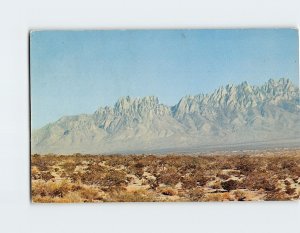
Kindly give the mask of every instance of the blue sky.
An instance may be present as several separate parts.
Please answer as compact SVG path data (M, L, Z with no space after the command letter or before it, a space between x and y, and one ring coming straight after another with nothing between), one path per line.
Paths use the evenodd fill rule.
M259 85L271 78L276 79L283 77L291 79L294 83L298 85L298 31L289 29L243 29L239 30L133 30L101 31L36 31L31 33L30 42L31 106L32 128L38 128L65 115L73 115L83 113L93 113L99 106L113 105L119 97L129 95L134 97L152 95L159 97L161 103L172 105L176 104L182 96L191 94L208 93L223 85L230 83L236 84L247 81L251 84Z

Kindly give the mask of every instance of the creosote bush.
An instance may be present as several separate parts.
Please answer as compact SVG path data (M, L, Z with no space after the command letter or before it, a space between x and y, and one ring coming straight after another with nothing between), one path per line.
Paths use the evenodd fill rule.
M221 184L222 188L228 191L235 190L238 188L239 182L235 180L226 180L228 181L221 182Z

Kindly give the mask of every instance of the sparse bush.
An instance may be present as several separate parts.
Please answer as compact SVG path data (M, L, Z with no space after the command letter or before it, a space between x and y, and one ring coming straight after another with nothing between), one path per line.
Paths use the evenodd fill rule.
M292 188L289 184L287 187L286 185L286 193L289 195L294 195L296 190L296 188Z
M105 175L104 179L102 181L102 185L107 186L116 186L125 185L127 183L126 174L123 172L115 170L109 170Z
M102 200L102 198L99 193L99 190L98 190L94 188L82 188L84 189L80 190L80 194L81 198L90 202L93 201L98 200Z
M199 171L197 172L193 175L192 175L196 181L196 185L198 186L202 186L206 185L207 182L211 180L211 178L207 176L201 171L201 172Z
M43 180L47 181L55 177L48 171L44 172L41 172L40 174L40 178Z
M170 168L168 169L163 171L158 174L156 178L158 182L158 183L162 183L168 185L176 185L179 181L180 183L180 176L174 168Z
M221 182L221 184L222 188L228 191L235 190L238 188L239 182L235 180L233 180L229 179L231 180Z
M294 161L286 160L282 162L282 169L286 169L292 171L296 170L296 169L298 166L296 162Z
M233 191L235 192L233 193L236 199L236 200L241 201L245 201L246 197L246 196L245 192L244 192L240 190L235 190L237 191Z
M73 161L71 162L66 162L62 164L63 170L68 174L72 174L74 171L76 167L76 165Z
M260 176L256 175L254 175L250 177L248 176L243 183L245 187L249 188L247 189L256 190L263 189L268 192L273 192L277 190L276 183L277 183L275 179L270 177L265 176L265 174L261 174Z
M31 175L32 179L36 180L37 179L41 178L40 172L38 168L36 166L32 166L31 171Z
M197 188L193 189L192 188L189 192L188 190L189 199L192 201L203 201L204 196L205 198L205 193L203 189L201 188Z
M188 176L183 176L185 177L181 177L182 187L184 189L191 189L197 187L197 179L194 178L196 177Z
M32 185L32 195L34 196L38 195L44 197L42 196L58 197L62 197L70 191L72 190L72 185L65 180L61 180L63 181L51 182L53 181L43 182L34 182Z
M255 171L255 169L259 167L259 163L258 163L250 157L246 156L242 156L239 160L236 166L236 169L240 170L242 174L247 175L254 171Z
M163 188L161 191L162 194L168 196L173 196L177 194L176 190L171 188Z
M286 180L284 180L284 184L287 186L289 186L291 184L290 181Z
M267 201L283 201L292 199L285 193L280 191L278 192L271 192L265 194L267 195L263 198Z

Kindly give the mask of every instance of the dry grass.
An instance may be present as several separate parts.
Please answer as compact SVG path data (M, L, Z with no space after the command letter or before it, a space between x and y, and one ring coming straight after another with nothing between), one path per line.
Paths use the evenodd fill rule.
M300 190L300 150L278 150L276 151L265 151L236 154L228 154L204 156L169 155L164 156L144 155L130 155L126 156L114 155L105 155L97 156L76 154L68 156L52 155L40 156L42 155L31 155L32 202L55 202L59 203L82 202L124 202L191 201L244 201L267 200L299 200Z

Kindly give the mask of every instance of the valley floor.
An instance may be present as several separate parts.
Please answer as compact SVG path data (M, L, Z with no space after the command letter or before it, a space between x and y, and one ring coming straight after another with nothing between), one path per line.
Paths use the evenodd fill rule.
M161 202L210 201L247 201L282 200L298 200L300 195L300 149L291 149L289 150L259 151L235 153L223 153L206 156L186 155L176 154L160 156L150 155L128 155L124 156L118 155L72 155L68 156L54 155L46 155L42 156L36 154L31 156L31 191L33 202L59 203L82 202Z

